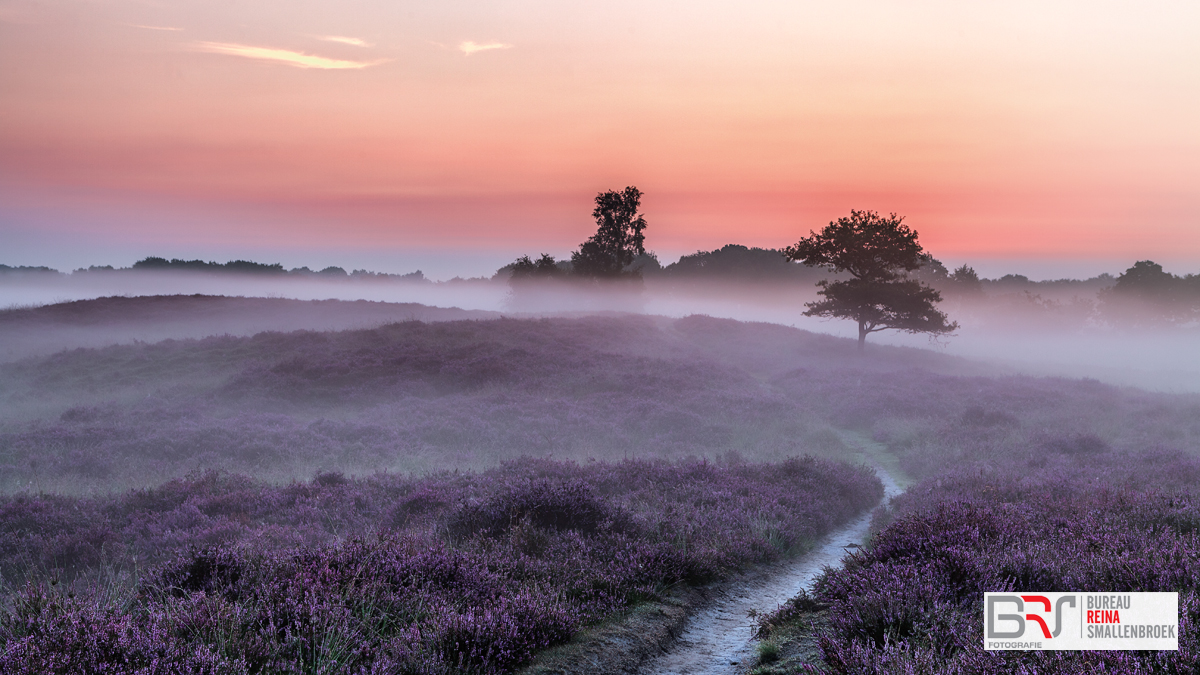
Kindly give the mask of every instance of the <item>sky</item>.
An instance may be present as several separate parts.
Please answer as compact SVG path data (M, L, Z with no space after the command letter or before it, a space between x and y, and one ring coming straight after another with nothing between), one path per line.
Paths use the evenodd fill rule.
M541 0L460 1L0 0L0 263L50 266L125 265L147 255L233 259L451 274L487 274L521 253L566 255L595 230L590 214L595 193L634 184L644 192L648 247L665 259L730 243L780 248L856 208L904 215L928 251L945 261L1050 278L1122 270L1138 259L1154 259L1177 274L1200 270L1200 3L1189 2L856 0L729 2L647 0L588 3Z

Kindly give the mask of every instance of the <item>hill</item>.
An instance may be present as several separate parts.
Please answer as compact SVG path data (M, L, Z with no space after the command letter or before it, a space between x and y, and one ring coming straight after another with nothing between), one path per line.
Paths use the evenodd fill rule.
M436 321L487 318L499 316L493 312L432 307L415 303L327 300L304 301L291 299L198 295L178 295L122 297L118 296L59 303L37 307L0 310L0 362L82 347L96 347L135 341L154 342L166 339L196 338L217 335L250 335L264 331L289 331L301 329L337 330L368 327L404 320Z

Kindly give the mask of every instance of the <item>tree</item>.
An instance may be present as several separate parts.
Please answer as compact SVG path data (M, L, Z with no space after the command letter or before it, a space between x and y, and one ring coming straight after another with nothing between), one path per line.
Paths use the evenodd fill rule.
M642 194L636 187L630 186L621 192L611 191L600 193L595 198L596 207L593 212L597 225L597 232L581 245L578 251L573 252L571 259L574 274L592 278L616 278L621 276L637 256L645 254L644 241L645 219L638 211Z
M957 268L949 275L949 279L952 283L952 288L963 295L980 295L983 291L983 287L982 282L975 270L967 264L963 264L961 267Z
M851 211L851 215L832 222L820 233L810 232L810 236L783 250L787 259L851 275L851 279L835 281L823 280L817 284L824 299L806 304L804 315L852 319L858 323L858 349L863 351L867 334L888 329L917 333L945 334L955 331L959 326L934 306L941 300L940 292L909 276L932 260L917 241L917 233L902 222L903 218L892 214L885 219L872 211Z
M1200 315L1200 295L1193 291L1191 277L1179 277L1163 270L1162 266L1149 260L1137 262L1118 277L1112 287L1101 291L1100 297L1105 311L1114 322L1137 326L1186 325Z
M508 266L511 271L509 276L510 284L517 284L527 281L560 277L564 274L558 265L553 256L543 253L539 259L535 261L530 259L528 255L519 258Z
M796 281L815 281L823 276L822 272L795 263L786 259L778 249L750 248L742 245L728 244L719 249L684 255L664 269L665 276L672 279L735 282Z

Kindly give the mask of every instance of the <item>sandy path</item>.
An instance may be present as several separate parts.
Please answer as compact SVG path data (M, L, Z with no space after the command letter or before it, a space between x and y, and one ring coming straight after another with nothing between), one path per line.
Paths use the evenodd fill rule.
M752 638L754 623L748 614L752 610L762 613L769 612L808 587L824 567L838 565L848 546L861 544L868 533L870 515L869 511L857 519L828 535L817 549L796 559L742 579L727 587L720 598L690 618L681 636L668 652L646 663L641 672L647 675L737 675L755 662L755 643ZM885 500L900 493L901 489L891 475L876 466L877 473L884 484Z

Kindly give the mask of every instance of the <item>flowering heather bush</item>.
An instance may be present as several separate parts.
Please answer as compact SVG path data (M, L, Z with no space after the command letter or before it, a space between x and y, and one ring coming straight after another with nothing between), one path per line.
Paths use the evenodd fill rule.
M811 597L801 597L767 620L767 626L794 621L799 614L827 607L829 627L823 631L821 647L828 665L837 673L988 673L1195 672L1199 665L1197 636L1188 629L1200 617L1198 516L1192 492L1200 481L1200 397L1120 389L1085 380L965 377L914 371L886 374L805 372L776 378L779 386L840 425L868 432L885 445L909 476L924 478L875 516L876 538L868 548L847 557L845 568L827 573ZM982 592L1003 591L1181 591L1181 650L1175 653L1087 652L1005 653L983 651Z
M273 486L240 477L212 473L170 482L158 488L94 498L13 496L0 503L1 569L12 591L0 624L2 672L35 673L54 671L263 673L352 672L506 672L589 624L678 584L716 579L737 567L803 550L818 537L881 498L882 486L868 469L808 458L773 464L643 461L577 464L528 458L481 474L451 473L416 478L382 475L357 480L326 472L309 483ZM124 570L129 588L111 591L107 576Z
M480 533L500 537L518 527L533 527L556 531L572 530L589 535L602 531L630 532L636 528L634 521L622 510L614 509L605 501L593 495L587 484L578 481L560 484L538 483L512 488L506 493L493 496L484 502L470 504L458 510L447 524L447 532L454 537L465 537Z
M820 642L827 663L838 673L1056 673L1117 672L1192 673L1200 670L1200 633L1193 630L1200 618L1200 503L1192 492L1200 476L1200 459L1172 452L1118 453L1099 449L1086 437L1068 452L1052 453L1038 463L1016 462L1002 468L955 468L918 484L894 502L895 520L881 530L867 549L847 557L843 569L828 572L816 585L815 601L829 606L830 627ZM986 591L1037 591L1101 592L1180 591L1181 614L1179 652L984 652L982 594Z

